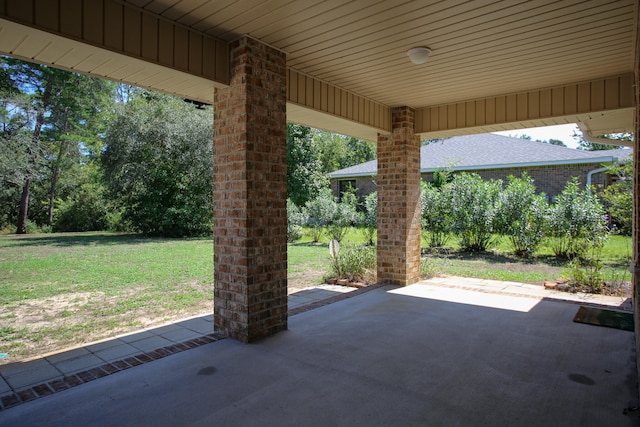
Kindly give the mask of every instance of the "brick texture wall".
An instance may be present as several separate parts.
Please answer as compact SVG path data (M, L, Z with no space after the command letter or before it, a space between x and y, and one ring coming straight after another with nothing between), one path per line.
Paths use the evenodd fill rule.
M578 177L581 187L584 188L587 178L587 173L602 166L601 164L586 164L584 165L548 166L524 168L496 169L472 171L467 171L470 173L476 172L484 179L502 179L506 185L508 175L513 175L519 178L525 170L534 180L536 186L537 192L544 192L548 197L553 198L562 192L567 182L575 176ZM377 191L376 178L366 177L357 177L356 179L357 196L364 197L372 192ZM602 172L592 175L592 184L595 185L597 191L600 191L611 183L610 178L606 173ZM421 178L427 182L433 181L433 173L424 173ZM338 180L332 180L331 184L333 192L337 197L338 185Z
M419 281L420 262L420 139L415 134L415 118L413 109L406 107L399 107L392 110L392 135L378 135L378 231L377 266L378 282L405 286Z
M245 36L231 45L231 83L227 88L216 90L214 111L215 147L214 170L214 213L215 217L214 240L215 289L214 300L214 327L217 332L245 342L256 340L287 328L287 242L286 187L286 59L284 54Z
M355 180L356 194L358 198L362 199L369 194L373 192L377 191L377 179L370 177L358 177L354 178L344 179L350 181ZM333 179L335 180L331 180L331 189L334 196L337 197L339 196L340 182L344 180Z
M520 177L525 170L534 180L537 192L544 192L551 200L561 193L565 187L567 182L571 180L574 176L578 178L583 189L586 184L587 173L602 166L601 164L587 164L583 165L548 166L525 168L514 168L504 169L482 170L474 171L484 179L502 179L505 185L507 184L507 179L509 175ZM606 174L602 173L592 175L592 183L596 188L601 189L608 182ZM432 178L431 174L425 174L424 178L429 182Z

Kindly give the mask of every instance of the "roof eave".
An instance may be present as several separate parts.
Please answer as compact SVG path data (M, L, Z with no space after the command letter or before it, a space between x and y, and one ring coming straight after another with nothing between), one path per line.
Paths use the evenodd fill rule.
M454 171L477 170L504 169L533 167L574 165L587 164L592 164L615 163L619 161L618 157L609 156L604 157L551 161L519 163L498 164L478 165L462 166L427 168L422 168L420 173L430 173L435 171L444 169ZM328 174L330 179L335 179L354 178L372 176L377 175L377 172L365 172L338 174Z

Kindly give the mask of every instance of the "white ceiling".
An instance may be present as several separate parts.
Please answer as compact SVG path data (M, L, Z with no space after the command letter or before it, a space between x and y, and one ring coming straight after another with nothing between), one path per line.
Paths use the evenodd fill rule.
M591 80L634 71L638 0L551 0L445 0L439 1L405 0L114 0L202 33L230 41L247 34L287 53L287 65L293 69L390 107L407 105L416 108L447 104L497 95L503 95ZM22 58L163 91L211 103L215 82L140 60L0 19L0 51ZM290 104L288 118L305 124L375 140L377 130ZM520 127L583 121L587 129L631 130L634 115L632 110L605 116L558 117L550 120L508 125ZM408 48L427 45L433 52L426 65L413 65L406 55ZM508 129L497 125L496 129L464 129L464 133Z
M245 33L286 52L289 67L387 105L421 107L576 82L633 71L635 31L634 14L638 2L633 0L564 1L524 0L499 1L489 0L464 1L340 0L216 0L127 0L126 2L203 32L230 41ZM427 46L434 51L425 65L413 65L407 58L406 51L413 46Z

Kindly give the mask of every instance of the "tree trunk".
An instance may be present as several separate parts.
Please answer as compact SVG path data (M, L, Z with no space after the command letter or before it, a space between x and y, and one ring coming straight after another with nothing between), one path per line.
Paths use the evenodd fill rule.
M54 205L56 187L59 174L60 167L58 162L54 168L51 183L49 195L49 204L48 213L47 226L51 226L53 221Z
M45 112L49 105L53 83L50 76L46 83L41 105L37 114L35 126L31 142L29 165L25 178L20 203L18 221L16 229L16 234L26 234L26 223L28 216L28 206L31 183L35 167L39 149L39 142L40 136L45 120Z
M59 176L62 159L66 150L67 143L65 141L61 141L59 149L58 156L54 165L49 194L49 203L47 225L52 227L53 219L54 208L56 189L57 183Z
M30 172L25 178L25 182L24 183L20 201L19 210L18 222L16 232L18 234L26 234L26 223L28 211L29 194L30 190L31 178Z

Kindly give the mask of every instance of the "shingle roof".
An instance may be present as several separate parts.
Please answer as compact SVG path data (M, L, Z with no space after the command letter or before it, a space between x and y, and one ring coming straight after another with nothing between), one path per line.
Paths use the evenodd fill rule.
M512 167L524 167L565 164L596 163L607 163L624 160L631 155L632 150L585 151L538 142L492 134L479 134L467 136L460 136L429 144L421 147L421 172L428 172L444 168L456 170L494 169ZM329 173L330 178L336 178L373 175L377 173L377 160L374 160Z

